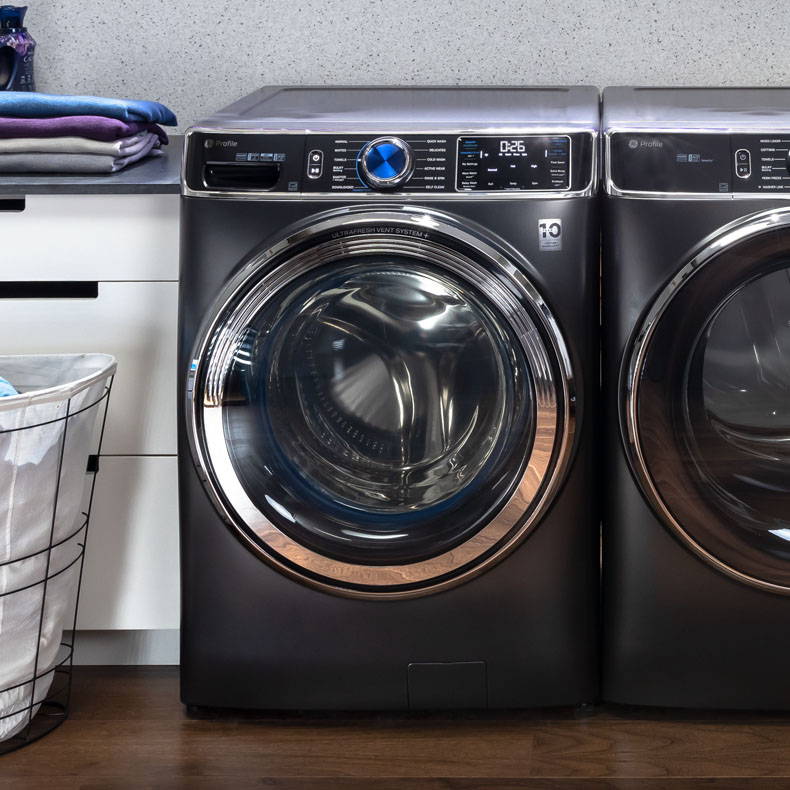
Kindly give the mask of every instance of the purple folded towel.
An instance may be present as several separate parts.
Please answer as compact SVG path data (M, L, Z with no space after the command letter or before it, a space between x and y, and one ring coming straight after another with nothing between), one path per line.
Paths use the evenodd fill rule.
M133 135L143 131L150 131L157 135L162 144L167 144L168 140L167 134L157 124L144 122L128 121L100 116L65 116L49 118L30 118L0 117L0 138L18 138L74 136L103 141L113 141Z

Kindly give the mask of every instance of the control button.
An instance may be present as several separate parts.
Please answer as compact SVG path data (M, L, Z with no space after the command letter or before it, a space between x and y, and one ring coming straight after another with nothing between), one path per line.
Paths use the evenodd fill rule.
M308 155L307 176L311 179L318 179L322 175L324 154L321 150L315 149L310 151Z
M405 183L412 174L414 166L414 158L410 147L405 141L394 137L382 137L374 140L364 146L360 152L358 161L361 178L371 187L377 189L393 189Z
M736 175L742 179L748 179L751 175L751 157L750 152L746 149L738 149L735 153Z

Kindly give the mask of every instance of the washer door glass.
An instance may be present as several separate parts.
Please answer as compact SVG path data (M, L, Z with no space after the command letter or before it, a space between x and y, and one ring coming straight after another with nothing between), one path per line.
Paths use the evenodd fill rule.
M289 572L333 589L395 591L435 588L479 570L521 540L546 505L565 465L572 427L568 406L567 353L546 306L511 258L443 215L410 211L329 212L308 229L255 256L226 288L197 345L190 408L193 450L208 490L221 512L253 549Z
M790 590L790 232L773 230L739 241L710 261L675 295L654 329L637 382L638 439L651 483L671 521L719 567L756 584Z
M448 273L393 257L342 262L302 277L250 319L244 351L230 370L224 428L233 464L250 498L261 508L274 509L282 518L281 529L317 552L345 561L388 564L414 562L446 551L485 521L516 480L534 429L532 383L520 344L483 296Z

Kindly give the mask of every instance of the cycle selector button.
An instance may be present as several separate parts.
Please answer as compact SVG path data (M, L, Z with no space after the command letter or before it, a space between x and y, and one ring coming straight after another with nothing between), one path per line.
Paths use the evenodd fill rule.
M409 144L397 137L382 137L371 141L361 149L358 161L360 178L371 188L382 190L394 189L406 183L412 174L414 167L414 156Z
M317 179L321 177L323 170L324 155L322 150L317 149L309 151L307 166L307 175L309 179Z
M751 175L751 153L746 149L738 149L735 154L736 176L742 179L748 179Z

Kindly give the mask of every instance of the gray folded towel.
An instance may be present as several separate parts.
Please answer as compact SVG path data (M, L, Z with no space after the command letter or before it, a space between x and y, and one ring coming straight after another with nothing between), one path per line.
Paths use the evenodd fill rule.
M114 141L99 141L77 136L26 138L16 138L0 139L0 154L9 153L58 153L111 155L116 157L123 156L129 156L143 149L150 143L152 138L159 139L158 135L143 131Z
M116 172L148 155L162 155L159 146L159 138L154 134L148 134L143 143L117 153L75 153L51 152L0 153L0 173L32 173L91 174Z

